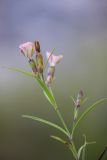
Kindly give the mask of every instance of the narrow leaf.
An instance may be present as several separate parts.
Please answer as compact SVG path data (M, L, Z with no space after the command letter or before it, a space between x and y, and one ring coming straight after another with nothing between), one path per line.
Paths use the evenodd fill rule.
M105 101L106 99L107 101L107 98L103 98L97 101L85 110L78 120L77 121L74 126L73 129L72 133L74 133L75 130L80 123L88 114L90 112L98 106L98 104L99 104Z
M67 146L70 150L75 158L77 159L77 155L75 149L73 145L68 143L68 142L57 136L52 135L51 138L52 138L66 145L67 145Z
M82 151L85 152L85 147L86 147L86 144L88 144L86 143L86 136L84 135L84 144L80 147L80 149L78 150L78 160L80 158ZM83 150L84 150L84 151Z
M46 97L53 106L55 107L56 104L55 98L54 98L52 93L48 87L43 81L38 78L35 78L35 79L39 84L43 90ZM55 109L56 109L57 108L55 108Z
M86 98L82 100L81 105L83 105L88 99L88 97L86 97Z
M55 100L55 99L52 93L49 88L48 88L44 82L35 75L29 72L27 72L21 69L12 67L2 66L2 68L5 68L13 71L18 72L31 77L34 77L44 91L45 93L45 97L47 95L49 102L51 102L51 103L54 107L56 103Z
M87 144L83 144L78 151L78 160L80 157L81 153L83 149L86 145Z
M18 72L31 77L35 77L35 75L29 72L27 72L21 69L12 67L3 66L2 68L5 68L12 71Z
M38 117L26 115L22 115L22 117L32 119L36 121L38 121L48 125L57 129L64 133L64 134L68 136L68 134L64 129L57 125L49 121L42 119Z
M50 99L45 91L43 91L44 94L46 98L50 103L51 104L53 105L52 101Z
M50 137L64 144L68 145L68 142L57 136L51 135Z
M79 148L78 153L78 160L80 157L82 152L84 152L83 155L83 160L85 156L85 149L87 145L91 144L95 144L96 142L95 141L91 142L87 142L86 140L86 136L84 135L83 134L84 138L84 144Z
M73 97L71 95L70 97L72 100L75 106L75 101Z
M53 97L55 104L56 102L56 101L52 90L50 86L49 88L48 88L50 92L52 97Z

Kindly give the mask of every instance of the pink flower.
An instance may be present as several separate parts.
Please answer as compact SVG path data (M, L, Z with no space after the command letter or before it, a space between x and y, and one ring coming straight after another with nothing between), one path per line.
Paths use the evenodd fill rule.
M19 48L22 54L26 57L30 59L31 59L34 53L35 49L34 43L30 42L26 42L26 43L20 45Z
M62 60L63 56L63 55L56 56L56 55L51 54L51 52L46 52L47 58L50 65L50 66L54 66L60 62Z

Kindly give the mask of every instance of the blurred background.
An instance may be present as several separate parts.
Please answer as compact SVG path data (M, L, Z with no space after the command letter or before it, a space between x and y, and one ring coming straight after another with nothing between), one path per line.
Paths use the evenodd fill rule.
M51 51L55 47L55 54L63 54L64 56L63 61L57 66L56 73L56 78L52 86L55 95L60 109L65 120L69 127L72 127L71 124L73 108L73 104L70 98L71 95L75 97L79 89L83 89L86 97L90 97L81 109L81 112L87 107L95 101L103 97L107 97L107 0L66 0L60 1L38 0L0 0L0 65L3 65L17 67L30 71L26 58L20 54L18 46L23 42L30 41L39 40L41 44L42 52L45 57L45 50ZM63 135L57 131L32 120L22 118L21 114L35 115L49 120L55 122L60 125L59 120L50 104L46 100L41 90L32 78L30 78L19 73L12 72L5 69L0 68L0 160L36 160L34 159L45 160L68 160L73 159L71 154L67 148L49 137L52 133L53 134L63 137ZM95 140L97 143L91 146L87 147L87 160L97 160L99 155L107 144L107 101L102 104L90 114L86 120L82 122L80 127L77 129L75 138L76 144L79 147L83 142L83 133L87 135L87 140L91 141ZM107 153L103 159L107 160Z

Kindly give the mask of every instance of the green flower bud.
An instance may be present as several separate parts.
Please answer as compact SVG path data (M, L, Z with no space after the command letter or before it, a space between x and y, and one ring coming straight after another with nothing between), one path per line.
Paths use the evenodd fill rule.
M37 66L38 73L43 74L44 65L43 61L43 57L41 53L38 52L36 56Z
M34 74L37 74L38 73L35 61L32 59L30 59L29 62L30 65Z

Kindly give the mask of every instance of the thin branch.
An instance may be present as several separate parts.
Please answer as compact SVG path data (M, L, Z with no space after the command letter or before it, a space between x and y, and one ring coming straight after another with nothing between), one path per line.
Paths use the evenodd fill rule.
M102 159L106 153L107 151L107 146L106 146L103 151L100 155L98 159L98 160L102 160Z

